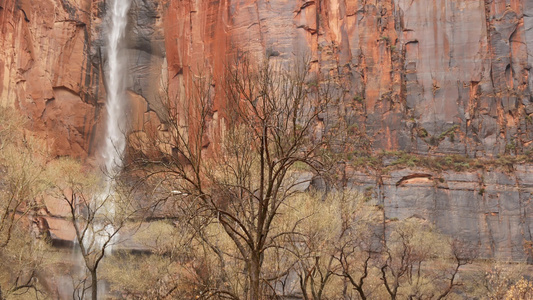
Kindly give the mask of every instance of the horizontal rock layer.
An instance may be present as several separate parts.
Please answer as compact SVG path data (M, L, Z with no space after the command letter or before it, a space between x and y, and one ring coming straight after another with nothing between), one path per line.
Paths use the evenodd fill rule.
M521 165L511 171L494 169L465 172L445 171L437 172L424 169L410 168L393 171L387 174L347 170L348 186L361 192L377 205L381 205L388 220L404 219L413 217L425 219L434 223L443 233L448 234L477 246L481 257L533 262L525 250L526 242L533 240L533 175L533 165Z

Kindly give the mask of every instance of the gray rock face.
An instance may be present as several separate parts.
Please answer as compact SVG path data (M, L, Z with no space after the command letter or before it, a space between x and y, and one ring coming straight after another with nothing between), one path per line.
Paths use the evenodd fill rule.
M199 67L219 81L223 75L224 65L239 53L247 53L253 58L268 58L282 65L306 55L312 63L312 70L319 79L328 75L344 85L346 96L329 109L324 128L332 128L340 117L358 128L374 151L399 150L426 155L455 153L475 157L492 157L507 152L524 153L533 146L533 4L526 0L435 0L430 3L424 0L361 1L357 0L286 1L248 0L217 1L209 0L174 1L164 0L133 0L127 41L130 63L129 89L148 101L147 110L157 110L157 99L163 88L161 82L169 82L168 89L188 85ZM1 5L3 58L0 62L0 88L2 104L34 111L32 118L39 119L47 100L53 99L53 88L65 87L78 94L81 102L92 105L97 112L105 97L104 66L105 0L72 0L8 0ZM93 152L97 128L80 132L80 138L64 141L68 144L57 148L60 155L77 152L88 154ZM223 92L216 88L215 111L224 106ZM58 128L39 123L42 132L49 133ZM97 122L100 114L91 111L84 116ZM223 125L213 124L214 132ZM80 127L62 123L62 127Z
M154 98L158 96L162 86L161 82L161 78L166 70L165 49L165 44L160 15L161 5L156 1L133 0L129 20L127 36L128 57L129 63L130 89L134 92L142 96L150 102L155 102Z
M127 75L126 82L128 90L136 95L130 96L132 104L128 116L132 124L143 123L142 115L152 110L157 110L157 104L162 100L162 95L165 91L164 84L167 71L165 53L165 43L161 17L162 4L157 1L131 0L131 4L125 38L124 45L127 58ZM105 16L105 3L100 2L100 17L102 21L98 26L98 33L92 44L91 53L91 60L105 72L106 59L105 54L107 28ZM138 102L139 98L144 100L141 106ZM137 125L134 130L140 130ZM140 120L136 119L141 116Z
M524 242L533 240L533 205L532 201L533 187L533 165L520 165L511 172L505 172L496 169L488 171L464 172L443 171L438 173L419 169L404 169L384 175L375 175L354 171L348 172L349 181L348 186L371 196L374 203L383 205L386 217L390 219L396 218L403 219L415 216L424 218L434 223L442 232L468 241L478 245L481 257L523 261L531 259L524 250ZM373 193L368 193L369 188L373 188Z
M353 0L337 1L219 1L193 0L188 2L148 0L133 0L128 31L129 89L140 96L134 114L143 117L150 111L158 111L158 98L164 90L160 82L167 82L174 93L190 81L199 67L213 74L215 81L223 75L224 65L239 48L255 58L266 57L282 65L305 53L311 59L313 73L334 76L346 86L347 96L326 111L324 135L341 118L351 125L355 124L371 151L400 150L421 155L459 154L471 157L494 157L507 152L522 153L531 148L533 140L533 73L533 1L449 1L395 0L370 3ZM509 172L498 170L467 172L437 172L421 169L404 169L385 174L350 171L346 175L349 184L371 198L374 204L382 205L388 219L416 216L431 220L443 232L478 244L482 256L525 261L524 241L532 241L533 219L533 165L523 165ZM315 178L308 183L319 190L327 187L322 180ZM214 110L225 106L222 96L216 95ZM221 124L211 124L216 130ZM307 183L297 189L307 189ZM143 119L137 129L142 130Z
M284 64L307 55L312 62L312 71L324 77L329 75L344 84L346 94L342 101L329 109L325 129L332 128L340 117L359 127L374 151L387 150L402 150L419 154L461 154L473 157L495 156L509 150L508 145L515 145L516 151L527 150L533 140L532 128L531 79L533 24L531 17L532 5L523 1L446 1L398 0L369 2L352 0L312 1L217 1L195 0L187 3L168 2L162 17L165 21L164 35L171 83L176 85L191 78L196 66L203 66L216 76L221 76L224 64L238 52ZM223 99L217 97L216 105L224 106Z

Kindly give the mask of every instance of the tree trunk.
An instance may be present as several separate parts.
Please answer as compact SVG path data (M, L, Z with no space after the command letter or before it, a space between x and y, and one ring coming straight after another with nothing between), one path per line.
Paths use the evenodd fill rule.
M93 300L97 300L98 298L97 292L98 290L97 274L96 270L92 270L94 271L91 271L91 299Z
M261 270L260 261L260 254L255 252L253 252L251 256L250 273L250 300L259 300L260 298L260 268Z

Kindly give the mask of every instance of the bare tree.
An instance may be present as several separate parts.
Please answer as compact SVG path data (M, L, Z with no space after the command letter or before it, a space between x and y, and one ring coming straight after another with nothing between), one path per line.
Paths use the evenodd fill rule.
M344 202L347 202L342 210L341 217L342 223L341 232L334 256L340 265L340 270L335 274L345 280L346 285L343 291L344 298L350 298L348 287L352 287L357 293L360 299L366 299L372 295L372 290L365 287L366 282L372 280L372 271L377 254L381 249L377 237L380 233L379 224L382 224L382 214L379 208L373 205L369 205L363 196L359 195L356 199L343 197Z
M111 284L110 288L112 292L120 293L123 297L139 299L166 299L179 298L194 299L201 291L202 282L197 274L205 275L204 255L201 245L195 241L194 233L189 226L179 226L169 219L162 219L154 222L148 223L136 232L132 239L144 249L142 253L124 253L112 256L104 262L102 276Z
M299 179L292 171L298 163L308 165L315 169L320 168L320 161L317 156L324 140L313 136L313 131L319 116L328 101L327 91L322 86L308 83L309 65L305 63L292 65L287 68L270 64L266 61L255 67L244 58L227 68L224 82L220 86L227 108L217 113L223 120L225 131L221 138L219 151L206 152L205 139L215 112L212 111L213 87L208 77L197 76L186 85L192 98L187 101L181 99L165 102L162 119L167 131L155 133L153 142L145 143L153 147L140 152L146 154L138 164L151 167L148 178L159 180L159 185L179 194L195 205L196 215L203 219L204 228L218 227L231 242L236 252L226 251L209 240L205 232L199 235L206 244L219 258L219 264L228 266L225 260L234 260L236 264L242 263L246 277L231 289L217 287L204 293L203 297L221 297L253 299L261 299L263 295L276 293L263 273L263 264L266 253L277 246L275 241L292 232L277 232L273 234L279 209L295 191L295 186L310 179ZM209 160L203 160L206 154L212 155ZM189 103L180 106L175 103ZM143 147L140 142L137 148Z
M288 280L295 277L299 287L296 294L289 281L283 283L284 287L289 287L287 296L299 294L305 299L329 299L342 296L346 299L351 299L353 287L364 298L372 293L364 287L367 279L372 280L370 272L374 268L374 261L379 250L379 241L374 233L380 224L381 214L378 208L367 203L364 197L355 191L336 189L325 196L315 193L304 193L290 198L280 213L284 216L277 222L287 224L293 234L287 236L279 247L284 250L279 259L290 266L290 271L287 275Z
M190 243L197 251L194 258L174 262L185 270L193 259L205 268L189 268L188 277L194 279L196 297L204 299L267 299L300 293L306 299L325 299L336 296L341 291L345 299L377 297L445 298L458 286L457 277L460 267L472 261L428 226L412 220L397 222L384 222L381 209L356 197L342 186L329 194L342 195L329 202L327 195L320 200L302 192L309 183L313 175L331 173L347 139L326 137L323 133L324 112L334 94L341 90L324 80L311 79L309 64L303 63L284 67L267 61L254 66L245 58L240 58L226 69L224 80L215 85L210 76L201 74L184 78L182 91L163 99L157 113L162 125L147 134L138 133L130 137L130 144L135 153L127 169L152 187L156 207L171 207L180 212L168 216L177 226L189 226ZM303 225L314 216L332 207L338 207L335 217L327 218L341 221L335 229L328 227L310 229ZM325 204L321 212L292 213L312 202ZM298 197L307 199L305 203L295 204ZM214 107L216 97L225 105ZM291 282L295 277L298 284L298 292ZM179 282L170 286L179 288ZM218 125L221 132L214 132Z
M390 225L391 233L383 243L382 258L378 263L381 274L381 279L386 290L391 299L407 297L409 299L445 299L454 288L460 285L457 281L457 276L461 267L472 262L475 257L475 252L465 244L450 239L437 233L433 227L425 221L414 218L410 218Z
M98 299L98 269L104 257L111 247L118 242L117 238L120 230L125 226L127 221L135 212L131 200L125 191L117 183L113 189L106 188L107 184L102 182L102 176L83 167L80 163L70 159L61 159L54 162L53 172L60 175L54 185L55 197L62 199L69 209L69 213L76 236L76 241L88 275L79 280L74 289L73 298L85 299L89 290L92 299Z

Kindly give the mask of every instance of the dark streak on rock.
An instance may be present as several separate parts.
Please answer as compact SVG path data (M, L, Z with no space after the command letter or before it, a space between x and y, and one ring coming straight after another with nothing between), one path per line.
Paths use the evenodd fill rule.
M30 21L28 18L26 13L24 9L20 8L21 12L22 11L24 15L24 20L29 23Z

